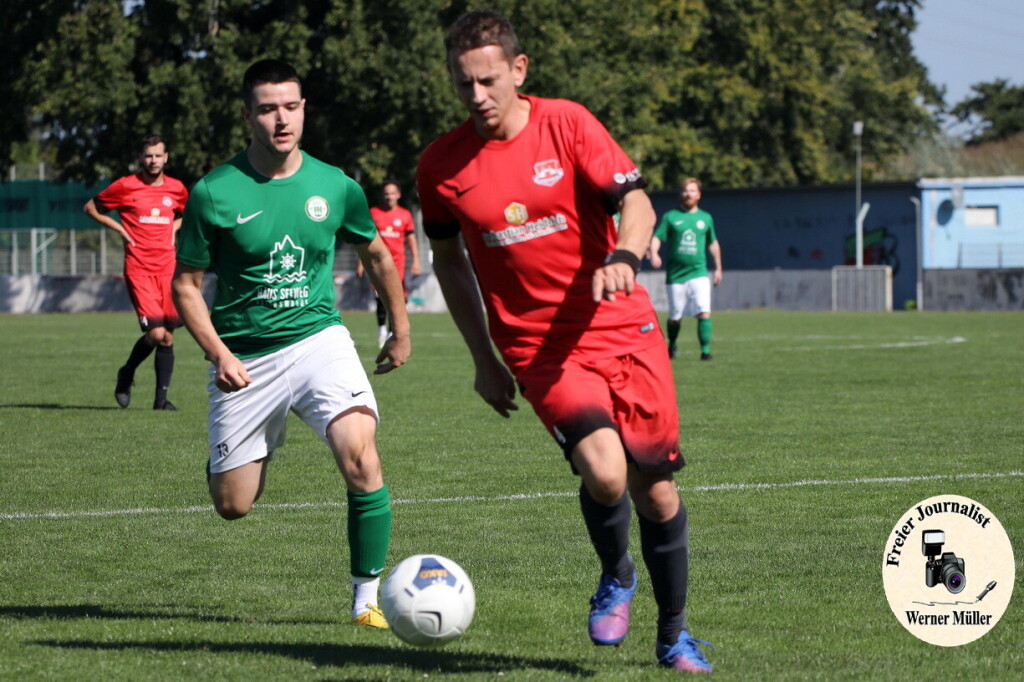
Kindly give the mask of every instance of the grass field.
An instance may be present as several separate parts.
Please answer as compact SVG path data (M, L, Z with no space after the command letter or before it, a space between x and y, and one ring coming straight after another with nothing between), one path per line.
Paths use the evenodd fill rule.
M467 354L447 315L414 315L414 358L400 371L373 379L383 415L379 441L395 506L391 564L413 553L438 552L458 561L475 581L478 616L465 637L438 651L413 650L388 634L349 626L344 487L322 444L294 418L287 445L271 468L266 493L249 518L228 524L213 514L205 488L205 362L187 333L179 334L172 398L181 411L153 413L151 362L139 373L132 406L120 411L112 398L114 375L138 333L130 314L0 316L0 679L413 680L671 679L679 675L653 664L655 608L643 567L630 636L621 648L595 648L586 637L584 617L598 570L577 510L576 481L528 406L505 422L475 397ZM690 623L694 634L715 644L709 656L720 679L1024 679L1021 565L1024 555L1024 315L975 313L830 314L759 311L715 314L714 363L698 363L695 331L684 326L684 356L676 361L683 424L682 443L689 463L678 478L691 518ZM996 514L1012 540L1017 563L1018 593L998 625L982 639L955 649L917 641L892 615L882 588L881 563L894 523L913 503L944 492L974 498ZM345 315L369 367L376 327L372 314Z

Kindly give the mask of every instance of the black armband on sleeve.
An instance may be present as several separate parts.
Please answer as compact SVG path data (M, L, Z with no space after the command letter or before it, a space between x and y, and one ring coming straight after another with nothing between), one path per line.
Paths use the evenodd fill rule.
M428 238L437 240L448 239L459 235L460 228L458 223L436 223L423 221L424 232Z
M624 196L629 192L635 189L642 189L646 187L647 183L645 177L638 175L633 179L628 178L623 182L607 187L601 191L601 195L605 211L610 215L619 211L619 206Z
M628 250L620 249L616 249L606 257L605 264L618 263L627 263L633 270L635 275L639 270L641 262L640 258L634 253Z

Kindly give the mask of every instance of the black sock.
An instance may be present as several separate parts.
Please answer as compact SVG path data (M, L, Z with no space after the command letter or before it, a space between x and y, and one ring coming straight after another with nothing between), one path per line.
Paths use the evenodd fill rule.
M667 324L667 333L669 346L674 347L676 344L681 327L681 322L669 320Z
M387 322L387 312L382 300L378 296L376 299L376 314L378 326L385 326Z
M156 374L156 383L155 406L159 406L166 402L169 388L173 371L174 361L173 345L167 346L160 346L156 348L155 366Z
M675 643L680 632L687 627L686 618L686 604L688 573L688 520L685 506L680 501L680 509L675 517L663 523L653 522L638 514L639 526L644 559L650 575L655 599L659 609L658 628L658 640L667 644Z
M155 348L148 341L145 334L138 339L133 348L125 365L133 373L141 363L147 359Z
M624 494L619 501L610 506L601 504L594 500L583 485L579 493L582 514L592 542L602 566L602 574L612 574L624 588L632 586L634 565L628 553L630 514L630 502L628 494Z

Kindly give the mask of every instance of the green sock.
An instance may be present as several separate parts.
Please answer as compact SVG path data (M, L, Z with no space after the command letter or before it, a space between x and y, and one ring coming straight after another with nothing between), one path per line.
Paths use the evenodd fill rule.
M668 343L670 347L675 347L677 338L680 331L681 325L680 321L676 320L669 320L667 324L667 329Z
M697 330L697 334L702 353L709 353L712 334L712 322L710 317L708 318L698 318Z
M370 578L380 576L384 569L390 540L392 516L388 489L386 485L376 491L363 493L347 492L349 508L347 524L351 561L351 572L353 576Z

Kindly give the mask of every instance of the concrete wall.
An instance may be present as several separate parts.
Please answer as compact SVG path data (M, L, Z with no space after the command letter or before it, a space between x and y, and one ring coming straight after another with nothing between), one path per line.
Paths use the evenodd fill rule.
M720 286L713 289L712 300L713 309L722 310L730 309L773 308L789 310L831 310L831 270L771 271L727 271ZM412 312L446 312L447 308L436 279L431 272L415 279L410 287L408 309ZM341 274L335 280L341 310L374 310L375 306L371 290L365 279L361 281L349 275ZM668 310L668 304L664 273L659 271L640 272L638 280L648 291L655 309L664 312Z
M132 311L132 306L121 277L81 277L34 275L5 276L0 276L0 313L92 312L97 311ZM728 271L721 286L713 291L713 305L715 309L775 308L786 309L827 310L831 307L830 271L790 271L774 270L770 271ZM350 273L338 273L335 278L336 293L341 310L373 310L375 306L373 293L366 279L357 279ZM410 289L409 310L415 312L445 312L446 308L439 286L432 273L417 278ZM662 312L668 308L663 272L642 272L638 279L649 291L655 307ZM207 277L204 281L204 296L211 302L215 287L215 278Z
M1024 269L982 270L926 270L923 277L924 303L924 310L1005 310L1024 311Z
M121 277L83 277L32 275L11 276L4 275L0 277L0 313L38 313L61 312L133 311ZM831 270L759 270L731 271L727 269L721 285L713 290L713 310L739 310L761 308L789 310L831 310ZM939 270L924 271L924 310L1024 310L1024 269L990 270ZM369 285L348 273L339 273L334 281L341 310L374 310L374 298ZM413 312L446 312L446 307L435 277L428 274L419 277L410 290L409 310ZM668 309L664 274L660 272L641 272L638 279L648 290L656 309L663 312ZM215 287L215 277L204 279L204 296L211 302Z
M123 311L130 312L134 310L122 277L112 276L92 276L88 277L37 275L0 275L0 313L24 314L28 313L81 312L112 312ZM215 286L215 278L209 276L204 282L204 296L210 302Z
M84 277L31 275L2 275L0 279L0 312L13 313L111 311L129 311L133 309L122 278L109 276Z

